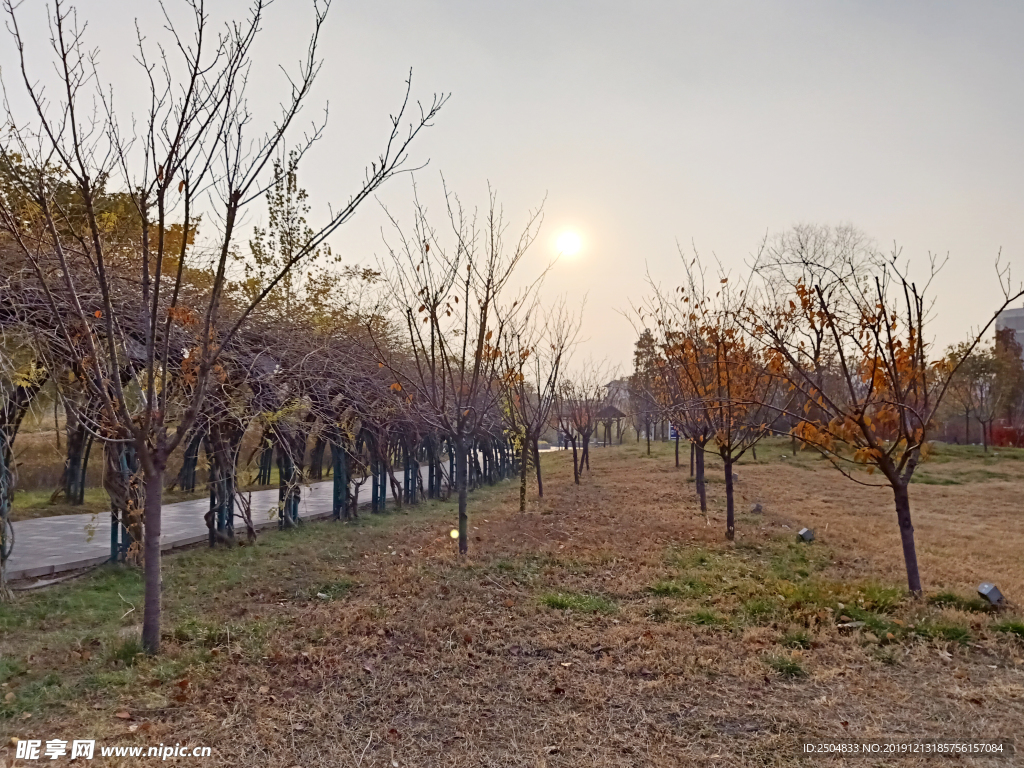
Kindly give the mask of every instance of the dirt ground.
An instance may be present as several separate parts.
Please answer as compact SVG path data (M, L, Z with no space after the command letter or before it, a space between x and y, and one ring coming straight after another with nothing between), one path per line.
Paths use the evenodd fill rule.
M854 484L809 455L792 456L780 441L738 468L738 538L724 541L724 487L709 459L710 513L701 515L686 467L675 469L670 445L658 444L650 458L636 445L594 450L591 471L574 487L568 453L545 455L546 496L520 515L514 483L479 490L471 496L471 556L460 562L448 533L455 521L451 505L434 503L349 524L312 524L295 533L268 533L258 546L226 551L196 550L167 558L164 656L138 657L134 637L140 584L135 573L102 573L0 610L6 697L1 711L9 735L24 738L92 738L118 745L190 744L214 747L203 765L289 766L764 766L840 764L849 760L801 756L804 742L848 740L988 740L1019 737L1024 723L1024 639L1019 610L988 612L973 597L979 581L994 581L1013 602L1024 596L1024 462L1014 456L937 455L911 493L926 600L908 599L891 493ZM853 765L1023 765L1004 758L857 758ZM815 528L814 544L796 544L796 529ZM99 764L136 765L139 759L104 758ZM0 760L12 761L15 748L4 748Z

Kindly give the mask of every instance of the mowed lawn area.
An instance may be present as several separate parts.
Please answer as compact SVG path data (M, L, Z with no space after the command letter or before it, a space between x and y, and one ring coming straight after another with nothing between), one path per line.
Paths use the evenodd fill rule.
M737 469L738 540L726 542L720 462L708 458L710 514L700 513L685 451L676 470L671 444L593 448L590 472L574 487L569 453L545 454L545 498L518 512L518 484L508 482L471 493L470 555L461 561L448 534L456 521L452 503L430 503L345 524L327 522L262 535L257 545L225 550L194 549L165 558L164 654L142 657L137 640L142 609L140 576L130 569L106 568L62 586L20 594L14 604L0 606L0 707L5 735L0 761L15 758L6 737L98 740L121 745L194 744L214 747L202 765L289 766L764 766L833 764L799 756L804 741L852 739L1019 739L1024 723L1024 451L939 448L921 468L911 495L926 597L908 599L891 492L857 485L805 451L793 457L788 441L765 444ZM985 580L996 582L1015 607L992 613L975 597L976 585ZM858 759L857 765L932 765L934 759ZM805 525L817 531L813 544L796 543L796 531ZM967 758L951 764L1010 765L1014 761ZM139 758L102 759L100 765L138 765Z

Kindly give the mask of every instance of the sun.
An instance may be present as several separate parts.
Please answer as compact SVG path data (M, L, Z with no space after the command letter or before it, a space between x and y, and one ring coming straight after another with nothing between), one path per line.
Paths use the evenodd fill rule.
M570 231L565 231L559 235L556 241L556 248L559 254L570 256L575 255L581 250L581 239L577 233Z

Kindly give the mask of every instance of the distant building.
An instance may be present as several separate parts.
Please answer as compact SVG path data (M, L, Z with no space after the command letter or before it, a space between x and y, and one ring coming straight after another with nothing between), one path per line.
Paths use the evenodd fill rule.
M1024 348L1024 312L1024 308L1012 308L1005 310L998 315L995 326L997 338L1004 332L1008 331L1013 333L1015 341ZM1024 350L1022 348L1022 357L1024 357Z
M630 409L630 387L628 378L621 378L612 381L605 385L607 392L606 401L607 405L612 406L623 412L623 414L628 413Z

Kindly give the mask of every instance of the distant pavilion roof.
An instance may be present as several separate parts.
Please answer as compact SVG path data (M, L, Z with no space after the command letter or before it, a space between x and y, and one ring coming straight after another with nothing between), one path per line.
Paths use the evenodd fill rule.
M624 418L626 414L614 406L608 405L599 410L596 417L601 420L608 419Z

